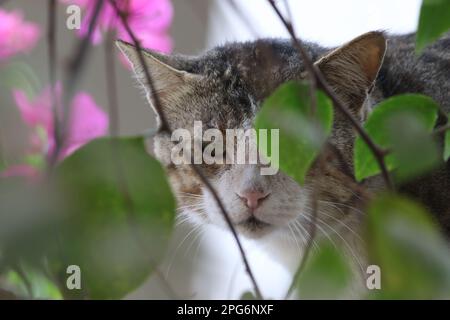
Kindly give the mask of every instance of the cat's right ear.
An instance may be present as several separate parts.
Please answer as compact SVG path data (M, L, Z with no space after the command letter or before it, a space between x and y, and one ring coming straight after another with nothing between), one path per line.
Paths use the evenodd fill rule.
M151 98L153 94L157 94L164 108L168 108L179 100L183 92L186 92L194 83L199 81L201 76L184 71L176 68L176 62L171 56L142 49L142 53L147 67L151 76L154 92L150 92L150 88L145 75L143 66L140 61L138 52L135 46L129 43L117 39L116 44L120 50L131 64L137 79L144 88L150 103L154 103Z

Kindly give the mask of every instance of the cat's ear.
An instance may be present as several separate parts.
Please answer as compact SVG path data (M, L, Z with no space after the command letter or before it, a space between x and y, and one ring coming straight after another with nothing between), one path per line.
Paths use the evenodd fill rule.
M142 53L147 67L149 71L155 92L151 93L143 67L140 61L136 47L129 43L119 40L115 43L131 64L137 79L145 90L150 103L152 103L151 98L153 94L157 94L164 107L168 108L179 100L184 92L186 92L194 83L199 81L201 76L187 72L178 68L180 64L180 58L175 59L171 56L142 49Z
M364 102L376 79L384 58L386 47L386 39L383 32L369 32L336 49L319 60L316 64L322 72L330 85L342 100L345 103L354 111L359 112Z

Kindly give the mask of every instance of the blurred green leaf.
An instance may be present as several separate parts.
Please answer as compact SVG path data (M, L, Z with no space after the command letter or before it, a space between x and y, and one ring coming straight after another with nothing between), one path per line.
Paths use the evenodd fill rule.
M256 298L252 292L248 291L243 293L240 300L256 300Z
M313 251L304 269L298 279L297 287L300 299L337 299L345 297L348 294L352 279L352 273L350 267L339 250L329 242L323 242L319 247L318 251Z
M387 156L387 161L392 161L393 167L396 167L395 174L396 180L402 182L410 178L419 176L429 171L438 165L440 161L440 157L437 145L429 131L418 118L408 114L398 115L392 117L388 125L388 129L391 140L392 156Z
M394 195L383 195L373 201L369 207L368 214L368 239L369 253L371 260L381 268L381 290L374 292L373 297L384 299L450 299L450 250L446 242L439 233L436 225L427 211L419 205L410 200Z
M28 290L27 286L30 285L31 286L32 296L28 298L39 299L62 299L61 293L56 285L44 275L42 273L35 271L31 269L25 268L24 271L27 279L24 279L20 274L15 271L10 271L6 277L9 283L14 287L16 292L19 297L28 297Z
M255 120L255 126L257 130L262 129L279 129L279 146L273 146L279 149L279 163L272 163L272 165L278 167L301 184L304 183L306 173L316 157L327 137L331 131L333 120L333 110L332 103L325 94L320 91L316 91L316 115L313 115L310 101L311 95L309 85L304 83L294 82L289 82L280 86L264 103ZM261 145L263 154L270 155L272 146L271 141L269 133L267 146ZM260 141L260 132L258 132L258 141Z
M447 161L450 157L450 130L447 130L446 135L445 133L445 137L444 156L444 161Z
M81 268L82 291L73 290L64 294L76 297L84 297L99 299L113 299L120 298L139 286L154 269L164 255L173 225L175 212L175 202L164 172L160 164L145 151L143 138L121 138L114 141L110 138L104 138L93 141L70 156L57 168L57 176L62 188L72 197L71 206L71 217L68 222L68 228L62 233L60 259L52 265L58 270L61 278L68 277L65 273L68 265L77 265Z
M389 170L399 168L398 177L404 179L414 175L421 174L435 164L437 157L434 143L428 136L435 125L438 115L438 105L429 97L416 94L408 94L392 97L382 102L374 109L363 126L376 144L391 151L385 159ZM355 177L359 181L381 172L377 162L370 149L361 138L357 137L354 150L354 157Z
M436 40L444 33L450 29L450 0L423 0L420 15L416 43L417 51L419 52L430 43Z

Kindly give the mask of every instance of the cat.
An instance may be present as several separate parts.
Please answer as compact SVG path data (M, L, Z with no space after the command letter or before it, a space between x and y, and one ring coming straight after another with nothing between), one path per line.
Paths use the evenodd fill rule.
M329 144L337 149L342 157L336 157L330 148L325 148L307 174L305 184L301 186L283 172L263 177L258 170L259 165L201 164L201 169L214 187L226 208L237 231L246 237L257 240L278 260L292 270L296 269L301 257L297 245L304 248L309 240L314 202L313 198L317 199L317 215L316 239L327 238L340 244L354 266L361 288L368 262L365 256L361 231L364 215L362 208L373 192L383 189L383 180L379 177L370 178L358 185L346 171L353 168L352 153L356 133L348 119L336 110ZM278 86L287 81L305 79L307 75L303 62L289 39L260 39L255 41L228 44L214 48L199 56L166 55L146 50L142 51L151 74L155 92L158 96L171 129L192 128L194 121L201 121L205 129L251 128L254 118L262 103ZM435 99L446 112L450 112L450 35L446 35L430 46L418 57L415 52L415 34L388 36L384 32L374 31L362 35L338 48L325 48L313 43L303 42L306 50L338 97L362 123L376 104L393 95L412 92L426 94ZM202 184L188 165L174 165L171 159L172 142L168 133L158 133L154 139L154 153L166 168L181 214L196 225L211 224L227 228L225 221L212 195ZM401 190L418 198L432 210L446 232L450 232L450 172L448 163L432 173L404 186ZM118 40L117 45L131 63L137 79L144 89L150 104L154 104L135 46Z

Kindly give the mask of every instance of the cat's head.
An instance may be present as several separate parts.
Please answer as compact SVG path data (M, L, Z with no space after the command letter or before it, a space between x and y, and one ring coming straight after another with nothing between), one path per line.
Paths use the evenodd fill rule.
M291 80L300 80L306 77L305 68L299 55L288 40L263 39L253 42L228 44L211 50L200 56L165 55L143 50L143 55L150 72L153 84L171 129L186 129L193 133L194 121L201 121L203 129L215 128L223 132L227 129L251 128L255 115L265 98L282 83ZM271 175L261 175L259 164L200 164L201 168L221 198L238 231L250 237L259 238L267 235L284 237L294 233L301 239L306 239L312 212L314 189L319 205L319 220L331 227L349 214L347 208L355 205L359 198L356 185L341 170L343 165L352 167L351 157L353 141L355 134L350 123L339 113L335 111L335 122L330 141L341 151L344 159L338 159L329 152L324 151L322 164L315 163L309 172L304 186L300 186L292 178L281 172ZM358 118L363 119L369 93L377 76L386 48L386 40L381 32L373 32L364 35L337 49L326 50L311 44L306 44L307 50L339 97ZM226 226L223 216L212 196L195 176L189 165L175 165L171 156L174 146L169 135L160 132L155 138L155 154L166 167L176 196L181 214L196 223L211 223L221 226ZM130 44L118 42L119 47L132 64L138 80L145 90L151 106L150 90L143 72L136 49Z

